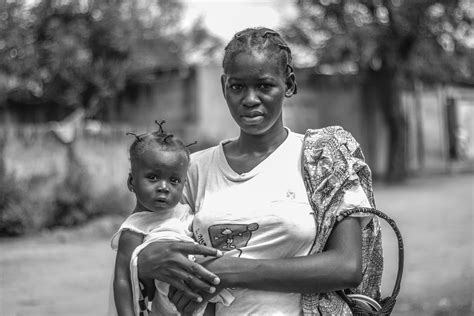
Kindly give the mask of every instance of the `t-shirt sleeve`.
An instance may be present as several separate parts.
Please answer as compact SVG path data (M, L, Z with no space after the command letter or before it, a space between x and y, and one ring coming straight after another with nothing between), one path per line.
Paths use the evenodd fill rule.
M194 214L189 205L187 204L179 203L178 205L182 211L181 212L179 218L179 219L185 226L187 230L186 234L190 237L192 237L192 223L194 218Z
M190 180L188 175L188 178L185 184L183 189L183 193L181 199L181 203L187 206L191 209L192 212L194 212L194 205L192 197L191 189L190 184Z
M198 171L195 154L191 154L191 162L187 174L186 182L184 186L182 195L181 199L181 203L188 206L193 214L195 213L195 200L197 175Z
M358 207L371 207L368 199L363 189L360 184L358 184L345 192L341 203L339 207L336 212L337 215L344 211ZM361 220L361 227L364 228L369 222L372 219L373 215L365 213L355 213L350 216L353 217L359 217Z

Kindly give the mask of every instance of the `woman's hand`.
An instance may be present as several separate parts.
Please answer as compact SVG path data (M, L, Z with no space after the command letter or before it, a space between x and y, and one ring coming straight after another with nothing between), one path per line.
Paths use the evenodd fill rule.
M183 292L185 296L192 299L197 302L202 302L203 298L201 293L214 293L216 290L215 285L220 284L220 279L213 273L204 268L199 264L188 259L188 255L200 255L218 257L222 256L222 252L216 249L192 243L171 241L169 242L154 242L145 247L140 253L138 257L138 272L140 278L153 278L168 283L173 287Z

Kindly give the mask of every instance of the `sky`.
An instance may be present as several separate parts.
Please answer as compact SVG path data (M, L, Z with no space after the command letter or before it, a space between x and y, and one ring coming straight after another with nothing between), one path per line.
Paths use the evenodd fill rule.
M271 28L275 28L283 23L288 18L294 14L294 10L292 6L293 1L289 0L181 0L186 7L185 21L192 21L201 16L204 20L204 25L214 34L226 41L230 40L235 33L245 28L250 27L263 26Z

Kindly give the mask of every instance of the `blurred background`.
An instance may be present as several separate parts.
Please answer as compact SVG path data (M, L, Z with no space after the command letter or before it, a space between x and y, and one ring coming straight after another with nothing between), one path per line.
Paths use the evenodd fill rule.
M220 80L223 49L234 33L247 27L264 26L278 30L292 48L299 93L286 101L284 115L285 125L295 132L332 125L340 125L352 133L360 143L373 173L377 206L396 220L405 239L405 272L395 315L469 315L473 313L473 282L474 104L474 2L470 0L254 0L182 0L178 1L152 0L0 0L0 314L5 315L101 315L105 313L114 254L109 246L110 237L134 204L134 196L125 188L129 165L127 149L134 139L124 133L156 130L155 120L166 120L165 129L189 142L198 141L193 151L216 144L219 140L239 135L221 95ZM396 240L387 225L385 230L386 268L383 283L384 296L391 294L397 267Z

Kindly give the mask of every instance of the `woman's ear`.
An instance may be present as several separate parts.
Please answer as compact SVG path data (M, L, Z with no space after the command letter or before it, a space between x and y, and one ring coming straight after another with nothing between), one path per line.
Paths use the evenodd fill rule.
M221 77L221 87L224 98L226 97L225 87L226 83L226 78L225 74L222 74Z
M297 93L296 77L295 76L293 72L290 72L287 77L286 82L286 86L285 97L290 97Z
M129 173L127 181L127 185L128 189L132 192L134 192L133 179L132 175L133 174Z

